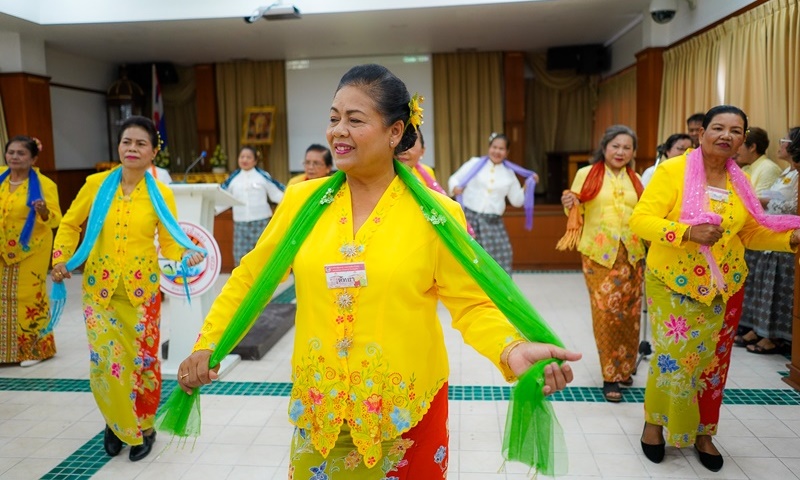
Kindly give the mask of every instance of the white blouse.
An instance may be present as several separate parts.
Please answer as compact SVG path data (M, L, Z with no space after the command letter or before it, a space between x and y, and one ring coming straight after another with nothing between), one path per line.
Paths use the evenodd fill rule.
M516 207L522 207L524 200L524 191L514 171L502 164L494 164L490 159L463 189L463 203L465 207L478 213L502 215L505 210L507 197L510 204ZM482 157L473 157L461 166L448 180L448 190L452 196L453 191L474 167L476 163L482 161Z

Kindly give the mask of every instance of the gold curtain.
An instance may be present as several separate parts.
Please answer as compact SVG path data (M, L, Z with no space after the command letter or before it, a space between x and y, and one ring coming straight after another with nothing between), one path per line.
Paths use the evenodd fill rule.
M275 178L285 183L290 179L288 148L285 63L281 61L237 62L221 63L216 65L216 79L220 137L220 143L227 154L230 169L236 168L245 108L256 106L272 106L276 107L274 140L272 145L265 145L261 150L266 159L261 165Z
M598 145L604 132L609 126L619 124L627 125L635 130L636 126L636 112L637 96L636 67L634 66L600 82L598 88L598 96L597 107L595 111L592 138L592 145Z
M800 124L800 47L800 2L796 0L772 0L724 23L720 40L720 63L724 81L719 82L720 86L724 85L723 102L738 106L746 112L750 124L765 129L771 138L769 156L774 159L778 148L778 141L790 127Z
M548 181L546 152L563 151L588 151L592 149L592 124L593 112L597 102L597 76L583 76L570 72L546 70L546 54L529 54L527 60L533 71L534 78L526 81L526 134L528 149L525 164L539 173L540 180L537 191L546 190Z
M659 118L658 138L662 140L674 133L686 131L686 119L694 113L705 112L714 105L720 104L722 99L717 95L717 72L719 61L719 50L718 46L720 30L716 28L664 52L663 77Z
M706 111L713 106L724 103L738 106L747 113L750 124L764 128L773 140L768 153L773 159L777 148L777 141L790 127L800 123L800 23L799 0L771 0L723 23L713 29L664 52L664 69L659 126L659 138L665 138L673 133L686 131L685 119L693 113Z
M4 148L9 139L7 129L2 101L2 98L0 98L0 145Z
M436 123L434 130L436 149L436 174L440 182L445 184L452 173L471 157L485 154L488 148L488 137L493 132L501 132L503 128L503 60L502 53L458 53L454 54L433 54L433 92Z
M196 88L194 69L190 67L176 67L179 81L175 84L162 84L162 93L164 105L164 110L168 139L168 148L170 155L170 171L181 172L199 155L198 148L197 119L195 98Z

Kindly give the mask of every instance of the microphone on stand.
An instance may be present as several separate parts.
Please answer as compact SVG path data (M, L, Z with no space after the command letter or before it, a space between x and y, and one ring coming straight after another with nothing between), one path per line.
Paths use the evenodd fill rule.
M189 172L199 163L204 163L204 158L206 157L207 153L206 151L202 151L199 157L193 161L185 171L183 182L183 183L187 183L188 175Z

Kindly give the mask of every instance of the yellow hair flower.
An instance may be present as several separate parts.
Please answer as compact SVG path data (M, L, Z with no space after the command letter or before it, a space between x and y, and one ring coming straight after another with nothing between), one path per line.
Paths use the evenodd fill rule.
M423 122L423 110L420 105L424 101L424 97L420 96L417 92L412 97L409 103L410 112L410 116L408 125L413 125L417 131Z

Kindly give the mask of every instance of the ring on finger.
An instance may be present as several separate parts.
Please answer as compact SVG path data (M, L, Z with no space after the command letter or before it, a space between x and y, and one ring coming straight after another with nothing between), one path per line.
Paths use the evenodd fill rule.
M185 378L189 376L189 373L184 373L186 374L182 374L179 378L181 379Z

